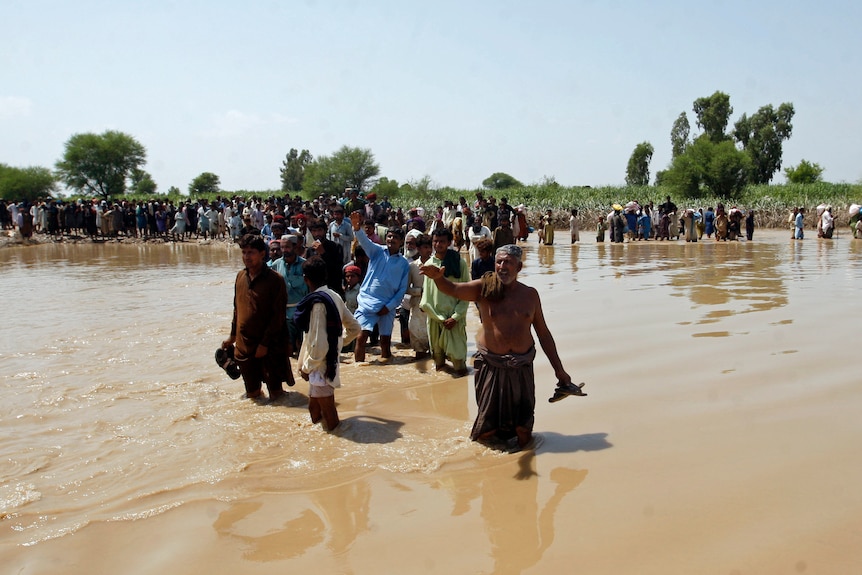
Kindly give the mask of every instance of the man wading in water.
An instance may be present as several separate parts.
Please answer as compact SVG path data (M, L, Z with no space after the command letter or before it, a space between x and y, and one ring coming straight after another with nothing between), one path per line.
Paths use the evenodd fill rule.
M535 403L535 389L533 362L536 353L531 328L535 330L536 335L555 372L558 382L552 401L557 401L569 395L585 395L579 386L572 384L570 375L564 370L553 338L546 324L537 290L516 280L522 267L521 248L514 245L505 245L496 250L494 272L488 272L480 279L464 283L453 283L444 276L445 269L430 265L421 266L421 273L432 280L442 292L464 300L477 302L483 322L477 334L477 351L474 362L476 399L478 404L478 414L471 433L471 440L487 443L500 439L512 451L526 447L532 440Z

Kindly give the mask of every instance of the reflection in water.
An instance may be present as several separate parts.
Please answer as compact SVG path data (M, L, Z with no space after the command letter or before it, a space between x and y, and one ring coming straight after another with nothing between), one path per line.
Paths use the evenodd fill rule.
M217 244L213 246L203 247L196 243L142 244L89 243L79 244L58 244L39 245L36 249L12 248L0 250L0 261L4 266L9 265L28 267L37 267L48 265L72 268L79 267L104 267L113 270L138 270L142 268L175 267L197 267L201 265L223 265L226 258L235 259L237 266L241 268L241 255L238 248L230 244Z
M573 244L571 247L571 252L570 259L572 276L572 280L575 284L577 281L578 262L579 250L579 244Z
M535 450L522 453L516 460L507 459L503 465L489 467L476 467L450 473L434 479L432 487L444 487L452 499L452 517L468 516L474 499L481 498L480 515L491 546L491 554L495 561L494 573L519 573L538 563L555 538L555 515L564 497L582 483L588 474L587 470L557 466L546 475L537 471ZM579 451L599 451L612 447L605 432L570 436L551 432L544 432L540 434L541 444L538 453L573 453ZM553 484L553 494L542 504L539 500L539 488L544 489Z
M548 273L556 273L554 269L555 261L555 250L554 246L539 245L537 251L539 268L543 268L543 272Z
M538 481L534 467L534 453L525 453L519 461L522 475L516 477L525 482L526 488L521 490L520 497L513 501L500 498L496 492L495 479L489 478L482 483L482 516L485 521L495 563L494 573L509 573L518 574L537 563L555 539L554 518L557 509L564 496L578 486L586 477L587 471L559 467L552 470L549 476L556 489L540 510L537 499ZM513 504L519 509L518 529L512 529L513 520L511 510Z
M259 536L244 535L240 530L235 528L244 521L254 519L254 515L263 509L264 504L260 502L241 502L233 505L226 511L222 512L213 524L215 531L222 536L232 537L239 540L245 544L244 559L261 562L287 559L300 556L308 549L323 542L325 535L325 526L321 518L310 509L304 509L299 515L284 522L275 530Z
M222 537L240 540L245 547L244 558L255 562L269 562L299 557L312 548L325 544L327 551L341 563L346 562L349 556L348 552L358 536L369 530L369 513L371 497L371 490L367 480L362 479L341 485L315 491L308 495L315 508L283 510L265 509L265 504L258 501L234 503L219 515L213 525L214 530ZM270 519L287 516L292 517L275 526L266 524ZM339 572L353 572L347 566L341 565ZM274 506L284 504L284 499L274 499Z
M817 259L818 269L822 272L828 271L830 269L835 265L834 259L836 254L835 245L836 240L826 239L816 239L817 251Z
M554 521L557 508L565 496L579 485L586 478L588 471L557 467L550 472L550 479L555 491L540 508L538 500L539 474L536 469L535 452L529 451L519 456L514 474L511 465L488 469L474 469L467 472L455 473L438 481L449 490L453 498L452 516L461 516L468 512L474 499L481 496L481 514L491 546L491 553L495 562L494 573L519 573L536 564L554 541L555 534Z
M770 310L785 306L788 302L786 282L779 268L784 265L777 246L761 245L754 247L749 244L721 244L697 250L687 258L686 265L679 268L671 275L670 283L677 291L687 295L697 307L723 306L719 309L708 309L700 323L712 323L730 315Z

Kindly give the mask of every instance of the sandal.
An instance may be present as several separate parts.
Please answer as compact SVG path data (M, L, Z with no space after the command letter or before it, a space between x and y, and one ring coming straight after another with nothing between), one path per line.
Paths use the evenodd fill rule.
M583 396L587 395L582 389L585 384L581 382L578 386L572 383L564 384L558 383L553 395L548 401L552 403L559 401L571 395Z

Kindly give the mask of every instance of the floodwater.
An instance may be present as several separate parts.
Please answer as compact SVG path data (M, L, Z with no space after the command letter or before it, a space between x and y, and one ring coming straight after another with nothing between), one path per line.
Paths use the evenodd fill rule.
M343 429L330 435L307 419L305 382L300 381L283 405L263 406L241 399L243 388L217 368L212 355L229 330L233 279L242 262L237 248L224 245L45 245L1 250L3 321L0 325L0 564L4 573L338 573L593 573L686 574L853 573L862 566L862 388L855 335L862 315L862 242L850 239L790 241L784 232L757 232L754 242L584 244L527 247L522 280L540 290L546 317L565 365L590 395L548 404L555 378L542 352L537 359L537 449L516 455L489 451L466 439L475 413L471 378L454 378L402 353L391 366L343 364L344 387L336 392ZM472 352L477 318L467 327Z

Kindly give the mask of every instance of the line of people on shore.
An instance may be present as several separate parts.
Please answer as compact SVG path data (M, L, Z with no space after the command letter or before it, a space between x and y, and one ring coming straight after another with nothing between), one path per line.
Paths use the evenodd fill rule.
M718 203L716 207L679 209L668 195L666 201L657 207L651 202L642 206L636 201L628 202L625 206L614 204L611 211L605 216L599 216L596 226L596 242L604 242L608 231L612 243L652 240L663 241L677 241L683 238L687 242L701 241L704 237L718 241L734 241L742 237L743 229L747 240L752 241L755 227L755 210L744 211L735 206L728 210L723 203Z

